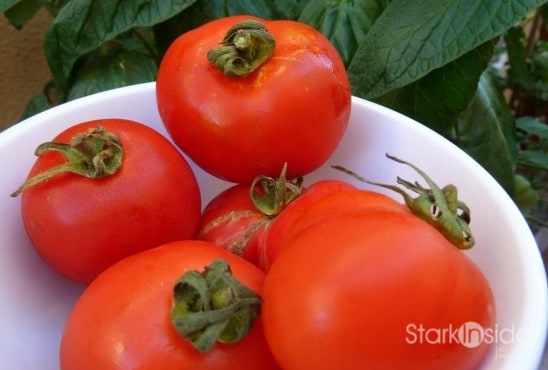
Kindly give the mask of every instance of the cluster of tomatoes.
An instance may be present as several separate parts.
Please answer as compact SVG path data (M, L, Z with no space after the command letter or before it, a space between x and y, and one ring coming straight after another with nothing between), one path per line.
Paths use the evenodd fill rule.
M261 20L241 15L217 20L184 34L171 45L160 65L156 88L159 113L175 145L153 129L137 122L113 118L82 123L69 128L37 150L38 158L22 188L22 215L26 230L39 254L63 276L88 285L69 316L63 335L60 353L61 369L323 369L346 368L398 369L472 369L477 367L489 347L485 342L471 349L457 342L410 343L409 324L438 330L473 321L486 328L494 326L494 297L481 271L442 232L390 197L336 180L324 180L304 187L300 179L323 164L336 148L346 128L350 112L350 88L344 67L333 45L317 31L298 22ZM202 209L199 184L180 149L207 172L235 183ZM432 202L433 194L423 187L425 199ZM456 219L468 223L454 208Z

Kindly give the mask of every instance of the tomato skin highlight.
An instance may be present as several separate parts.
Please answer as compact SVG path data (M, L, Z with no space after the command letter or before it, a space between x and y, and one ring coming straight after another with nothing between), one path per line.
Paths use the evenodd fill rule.
M131 254L175 240L190 238L195 231L201 211L201 199L197 181L192 170L177 148L163 136L149 127L134 121L118 119L103 119L74 125L58 135L53 141L68 142L75 135L100 125L118 136L125 150L120 170L113 175L99 179L90 179L71 173L56 176L23 192L21 213L26 230L35 248L48 264L65 277L86 285L102 271L113 263ZM30 171L28 178L66 161L58 152L46 152L38 158Z
M337 214L342 214L360 212L365 209L376 208L387 208L403 212L409 212L408 208L390 197L377 192L359 189L348 183L336 180L325 180L312 184L303 195L288 205L284 211L272 221L263 237L261 267L264 271L268 271L273 262L284 247L297 235L303 230L316 224L326 217L331 217Z
M288 178L303 176L322 165L338 145L349 119L351 104L350 84L342 61L333 45L319 32L305 24L286 20L267 21L251 16L243 15L218 19L183 34L171 44L160 65L157 79L156 94L159 112L168 131L177 145L205 170L223 179L239 183L250 182L258 175L277 177L285 162L288 162ZM245 77L235 78L226 76L207 60L207 51L218 46L228 29L236 23L249 19L260 20L276 40L276 46L270 58L251 74Z
M319 224L300 233L279 255L268 272L263 289L263 316L267 340L275 357L284 369L315 369L354 368L427 370L440 369L476 369L488 349L488 343L483 342L472 349L447 339L442 343L429 343L424 337L421 344L409 325L421 325L427 329L459 328L464 323L473 321L485 328L493 328L495 321L495 308L493 295L484 276L474 263L431 226L411 214L386 209L326 218Z
M97 279L88 286L73 308L63 333L60 352L61 370L118 370L131 369L152 370L235 369L249 370L254 369L278 369L266 344L262 329L262 322L259 316L248 336L234 344L217 343L210 352L203 353L197 350L176 332L170 321L173 284L185 272L191 270L201 270L215 259L222 258L228 261L235 277L251 289L260 293L265 275L250 263L210 243L188 240L170 243L126 258L100 274Z

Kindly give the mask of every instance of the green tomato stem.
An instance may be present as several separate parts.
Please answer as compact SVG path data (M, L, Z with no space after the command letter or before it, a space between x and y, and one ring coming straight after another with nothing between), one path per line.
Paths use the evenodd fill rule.
M199 351L206 352L210 350L217 341L224 343L234 343L244 338L251 329L260 312L262 301L259 295L245 286L233 277L228 263L224 260L220 259L214 261L201 272L195 271L188 271L176 282L173 292L173 304L171 314L172 322L177 332L186 339Z
M88 178L95 179L102 178L113 174L117 172L121 166L123 154L122 144L116 135L105 130L102 126L91 129L86 133L77 134L71 140L70 144L51 142L47 142L38 146L35 152L35 156L40 156L46 152L51 151L56 151L62 154L68 160L66 162L40 173L24 182L11 196L16 197L22 192L53 177L57 176L64 173L74 173Z
M221 43L221 46L211 49L207 55L208 60L218 69L226 75L230 77L245 77L254 71L269 58L275 47L275 39L268 32L263 24L254 20L247 20L236 24L229 29Z
M281 212L285 207L288 204L296 198L302 193L302 177L297 178L289 182L286 177L287 163L284 163L280 177L276 178L261 176L256 177L252 183L250 189L250 197L256 208L262 213L268 216L275 216Z
M403 197L406 205L416 216L422 219L430 224L443 234L447 240L460 249L469 249L473 247L475 242L469 225L470 221L470 210L466 204L458 199L457 187L451 184L445 186L441 188L424 172L414 165L396 157L386 154L387 158L402 164L408 165L418 173L426 182L429 187L423 187L417 182L411 182L398 177L396 182L400 185L418 195L414 198L403 189L395 185L383 184L369 180L341 166L337 165L331 166L361 181L395 191Z

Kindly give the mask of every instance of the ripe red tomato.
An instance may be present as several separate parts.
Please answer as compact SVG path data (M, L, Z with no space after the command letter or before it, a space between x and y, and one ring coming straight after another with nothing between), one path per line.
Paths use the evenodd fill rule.
M288 203L280 207L282 212L272 215L267 215L257 208L250 195L250 184L237 184L220 193L203 210L196 235L197 239L211 242L228 250L248 260L262 269L268 266L279 245L284 243L286 234L300 214L305 212L309 206L333 192L337 193L356 188L347 182L335 180L323 180L306 187L301 187L301 193ZM276 224L274 233L269 231L272 222ZM270 235L267 247L264 237L266 233Z
M451 369L455 370L476 369L488 349L489 341L467 342L459 339L459 329L470 324L485 331L493 329L495 321L494 299L488 283L477 266L433 227L410 213L385 208L325 217L321 222L301 232L279 254L268 272L263 289L263 317L266 339L281 368L294 369L404 369L408 370Z
M359 189L345 182L334 180L324 180L311 185L303 195L288 205L284 211L272 221L262 239L261 262L260 266L266 272L282 249L297 235L303 230L320 222L324 217L350 213L360 212L364 209L379 208L388 208L404 212L409 212L408 208L391 198L378 192Z
M61 370L121 370L138 369L142 370L225 369L278 369L277 365L270 352L263 334L261 316L257 319L248 335L238 342L230 344L216 343L209 352L198 351L187 340L177 333L171 322L172 294L174 284L184 272L191 270L201 270L219 257L229 262L234 277L250 289L260 293L265 275L253 265L210 243L188 240L170 243L126 258L103 272L86 289L73 308L63 333L60 352Z
M258 175L276 177L284 164L288 163L287 178L293 178L305 175L324 163L337 146L348 123L351 105L351 92L348 78L341 58L329 40L316 30L305 24L283 20L267 21L249 16L234 16L215 20L182 35L171 44L160 65L157 78L156 93L159 112L168 131L177 145L205 170L219 177L235 182L250 182ZM261 21L275 40L275 47L270 57L253 72L245 77L229 77L207 60L208 51L219 46L228 30L237 23L248 20Z
M87 284L100 272L115 262L131 254L174 240L190 238L195 231L201 211L200 191L194 174L181 153L163 136L149 127L133 121L118 119L104 119L77 124L60 133L53 141L68 143L72 137L99 126L118 136L123 148L122 165L117 173L98 179L91 179L72 173L61 174L27 189L22 194L21 213L26 230L36 250L59 273L75 281ZM29 174L29 178L67 161L62 155L55 151L48 151L38 157Z
M258 210L250 198L250 184L237 184L222 192L210 201L203 211L197 228L196 239L208 241L248 260L258 266L260 257L259 253L262 236L272 219Z

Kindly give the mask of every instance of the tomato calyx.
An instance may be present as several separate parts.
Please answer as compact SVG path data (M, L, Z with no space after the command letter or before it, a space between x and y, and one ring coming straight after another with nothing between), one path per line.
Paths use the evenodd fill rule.
M397 176L397 183L419 195L414 198L398 186L380 183L369 180L341 166L337 165L331 167L342 171L361 181L374 185L379 186L395 191L403 196L406 205L415 215L432 225L438 230L454 245L460 249L468 249L472 248L475 242L469 225L470 221L470 210L466 204L458 199L457 191L457 187L452 184L447 185L441 188L424 172L414 165L399 158L392 156L387 153L386 157L396 162L410 166L413 169L425 180L429 188L425 188L417 182L412 183Z
M74 173L88 178L95 179L102 178L116 173L121 166L123 154L123 148L121 143L116 135L105 130L101 125L85 133L81 133L72 137L69 144L64 143L50 142L43 143L36 148L35 153L36 156L40 156L46 152L51 151L56 151L60 153L65 157L67 161L46 171L42 172L23 183L11 196L15 197L27 189L60 174L67 173Z
M299 177L292 180L286 179L287 163L285 163L279 178L274 178L262 175L255 178L250 187L250 196L255 206L259 211L268 216L275 216L281 212L285 207L288 204L296 198L302 193L302 186L303 178Z
M275 47L275 40L262 23L254 20L247 20L233 25L227 32L221 42L221 46L209 50L207 56L208 60L218 69L226 75L230 77L244 77L250 74L269 58Z
M261 310L262 299L258 294L235 279L231 272L228 262L222 259L216 259L201 272L193 270L187 272L177 280L173 290L173 304L171 312L172 323L179 334L190 342L199 351L206 352L210 350L217 341L224 343L234 343L244 338L251 329Z

